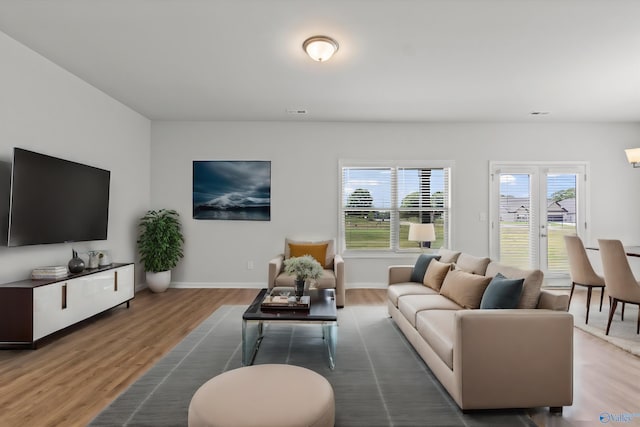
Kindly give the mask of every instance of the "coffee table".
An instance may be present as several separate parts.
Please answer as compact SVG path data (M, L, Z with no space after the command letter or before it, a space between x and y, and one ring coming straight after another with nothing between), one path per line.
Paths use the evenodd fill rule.
M261 303L269 290L265 288L261 290L255 299L243 314L242 335L242 366L252 365L265 332L264 324L273 323L300 323L317 324L322 326L323 338L326 344L330 368L335 369L335 355L337 340L337 311L334 289L309 289L310 303L310 308L305 310L275 309L261 310Z

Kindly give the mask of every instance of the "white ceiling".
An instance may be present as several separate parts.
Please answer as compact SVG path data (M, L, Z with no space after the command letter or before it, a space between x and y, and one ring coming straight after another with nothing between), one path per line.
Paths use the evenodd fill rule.
M640 121L640 0L89 0L0 0L0 30L152 120L430 121ZM307 37L320 34L332 36L341 44L338 53L327 63L316 63L306 57L300 45ZM305 116L291 116L286 109L307 109ZM531 111L549 111L549 116L530 116Z

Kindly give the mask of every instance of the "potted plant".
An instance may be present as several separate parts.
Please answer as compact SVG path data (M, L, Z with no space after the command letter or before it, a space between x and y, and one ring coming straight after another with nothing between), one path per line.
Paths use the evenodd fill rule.
M311 279L316 280L322 276L323 269L320 263L310 255L306 255L299 257L292 257L284 261L284 268L285 272L295 276L296 292L296 296L301 297L304 291L304 286L307 279Z
M171 271L183 256L183 247L184 239L178 213L174 210L160 209L162 210L150 210L140 219L139 226L140 233L137 242L140 255L146 274L146 283L153 292L164 292L169 286L171 279Z

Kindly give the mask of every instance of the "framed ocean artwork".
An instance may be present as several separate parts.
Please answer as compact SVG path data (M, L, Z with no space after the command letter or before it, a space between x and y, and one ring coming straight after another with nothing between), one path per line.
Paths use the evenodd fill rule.
M229 220L270 221L271 179L271 161L237 161L209 160L207 161L193 161L193 218L205 220Z

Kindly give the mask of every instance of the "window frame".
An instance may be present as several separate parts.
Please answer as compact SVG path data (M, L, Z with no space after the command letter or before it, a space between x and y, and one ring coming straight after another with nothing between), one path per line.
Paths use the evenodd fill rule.
M338 230L337 245L338 253L347 258L371 258L404 257L408 254L419 253L420 248L400 248L398 237L394 240L393 236L399 236L399 216L400 212L409 210L405 208L400 208L396 193L397 187L397 169L448 169L448 196L443 209L447 218L444 225L445 229L443 247L449 247L452 240L452 226L454 214L454 209L452 205L454 182L453 178L455 162L448 160L368 160L340 159L338 171L339 190L338 195ZM347 249L346 244L343 200L344 194L344 168L384 168L392 170L393 179L396 183L392 183L391 196L392 205L390 209L391 214L390 247L377 249Z

